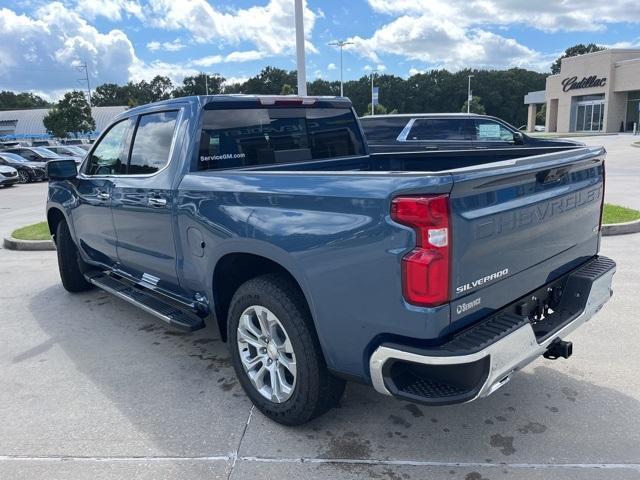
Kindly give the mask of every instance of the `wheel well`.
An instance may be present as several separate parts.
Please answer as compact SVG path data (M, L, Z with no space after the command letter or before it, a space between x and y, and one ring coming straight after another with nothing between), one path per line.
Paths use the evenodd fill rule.
M57 230L57 228L60 222L65 220L64 214L57 208L53 208L48 211L47 215L47 219L50 232L55 242L55 237Z
M232 253L226 255L219 260L214 270L213 283L213 293L215 305L215 311L221 337L223 341L227 341L227 317L231 300L235 292L242 284L251 279L268 273L278 273L290 279L292 283L299 291L304 299L304 294L299 284L290 272L279 264L267 258L258 255L243 253ZM305 298L305 304L308 306Z

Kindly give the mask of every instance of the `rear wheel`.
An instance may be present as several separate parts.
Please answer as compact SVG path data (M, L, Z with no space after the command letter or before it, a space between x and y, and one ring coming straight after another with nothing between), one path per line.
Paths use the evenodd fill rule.
M233 366L243 388L254 404L263 414L275 421L287 425L300 425L322 414L337 404L345 388L345 382L329 373L304 299L295 285L285 277L277 274L269 274L247 281L236 291L230 306L228 322L228 335Z
M59 271L63 286L68 291L74 293L86 291L92 289L93 285L85 279L83 272L87 269L86 265L80 257L76 246L71 236L67 223L64 221L60 221L57 227L56 238L56 243Z

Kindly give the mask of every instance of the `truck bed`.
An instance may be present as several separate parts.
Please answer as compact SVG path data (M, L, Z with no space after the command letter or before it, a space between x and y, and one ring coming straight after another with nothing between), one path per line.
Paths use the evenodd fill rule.
M530 158L534 161L539 159L543 161L552 158L562 158L567 155L578 154L586 150L593 151L593 147L556 147L551 153L545 150L542 154L540 149L528 149L516 148L506 149L431 151L399 152L381 152L359 157L311 161L254 167L241 170L278 171L343 171L408 172L412 171L427 172L439 172L456 169L471 167L492 163Z

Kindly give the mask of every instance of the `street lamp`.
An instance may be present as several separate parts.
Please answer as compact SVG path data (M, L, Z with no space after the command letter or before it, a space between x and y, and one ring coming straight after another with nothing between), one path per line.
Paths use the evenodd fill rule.
M467 108L467 112L469 115L470 111L470 107L472 99L471 84L471 78L475 77L473 76L475 75L468 75L468 91Z
M342 97L344 96L343 85L343 48L344 46L353 44L353 42L344 41L342 40L338 40L340 41L330 42L329 45L336 46L340 47L340 96Z
M303 16L303 7L302 0L295 0L294 6L295 10L296 49L297 65L297 78L298 96L307 96L306 74L305 55L305 42Z
M379 70L372 70L371 73L371 116L375 115L374 98L374 74Z

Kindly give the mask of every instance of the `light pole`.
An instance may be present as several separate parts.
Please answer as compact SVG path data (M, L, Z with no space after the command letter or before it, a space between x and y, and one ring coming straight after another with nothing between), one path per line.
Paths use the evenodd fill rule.
M298 95L303 96L307 95L306 75L305 58L305 42L304 35L303 12L303 7L302 0L295 0L295 16L296 38L297 66L297 79Z
M340 49L340 96L342 97L344 96L343 85L343 48L344 46L353 44L353 42L344 41L342 40L338 40L340 41L330 42L329 45L338 46Z
M470 111L470 107L472 99L471 84L471 78L475 77L473 76L475 75L468 75L468 89L467 108L467 112L469 115Z
M374 98L374 73L378 72L376 71L378 70L372 70L371 73L371 116L375 115Z

